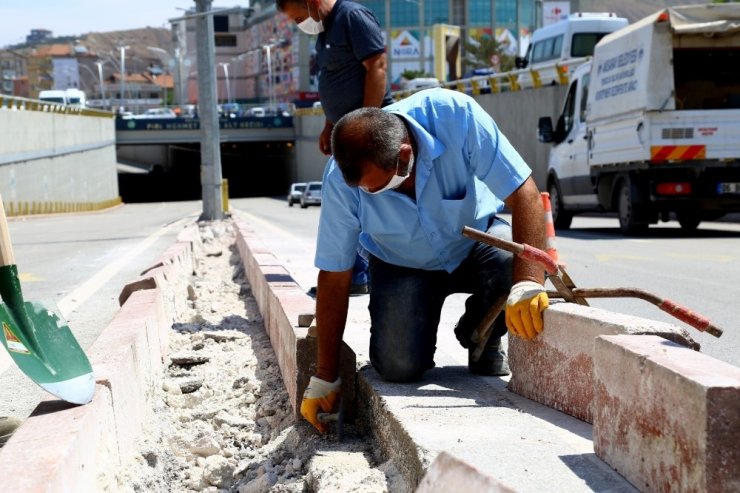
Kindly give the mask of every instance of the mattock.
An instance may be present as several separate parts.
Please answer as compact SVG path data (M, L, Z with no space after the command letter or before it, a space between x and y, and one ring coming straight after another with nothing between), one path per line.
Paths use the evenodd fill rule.
M474 240L508 251L523 259L540 264L556 290L547 292L549 297L561 297L567 302L588 305L586 298L608 298L629 297L641 299L650 302L665 312L702 332L706 332L718 338L723 334L723 330L716 326L708 319L685 307L674 302L638 288L577 288L563 266L558 264L544 251L526 244L512 242L466 226L462 230L463 235ZM493 322L505 306L508 295L504 295L495 302L471 336L471 340L476 346L472 356L473 360L477 361L484 350L492 329Z

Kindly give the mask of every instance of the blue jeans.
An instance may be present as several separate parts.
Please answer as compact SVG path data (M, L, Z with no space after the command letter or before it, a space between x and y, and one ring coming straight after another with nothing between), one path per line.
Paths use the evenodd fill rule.
M437 331L445 298L452 293L472 293L465 303L466 309L454 330L463 347L468 347L471 335L492 305L500 296L509 292L512 284L512 254L482 243L476 243L470 253L454 272L423 270L392 265L372 256L370 260L370 297L369 308L371 319L370 355L371 364L385 380L395 382L406 382L418 380L426 370L433 368ZM487 231L491 234L511 240L511 228L507 222L496 217ZM507 332L503 312L495 321L490 340L498 339Z

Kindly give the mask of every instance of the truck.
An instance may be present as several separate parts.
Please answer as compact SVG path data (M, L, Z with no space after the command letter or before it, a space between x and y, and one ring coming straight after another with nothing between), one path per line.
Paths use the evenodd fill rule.
M666 8L606 36L596 45L592 59L575 70L555 126L550 116L540 117L538 124L539 141L552 144L548 158L546 188L550 195L554 226L559 229L570 228L573 215L584 212L616 212L622 232L629 234L645 232L649 225L675 217L683 230L694 231L702 221L717 219L728 213L740 211L740 4L710 4Z

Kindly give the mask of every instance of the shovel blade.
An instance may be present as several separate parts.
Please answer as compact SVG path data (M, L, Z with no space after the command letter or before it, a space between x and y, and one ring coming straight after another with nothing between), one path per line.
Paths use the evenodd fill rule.
M0 304L0 341L18 366L29 378L51 394L65 401L76 404L85 404L91 401L95 390L95 381L91 366L87 357L67 324L52 311L39 303L24 301L22 305Z

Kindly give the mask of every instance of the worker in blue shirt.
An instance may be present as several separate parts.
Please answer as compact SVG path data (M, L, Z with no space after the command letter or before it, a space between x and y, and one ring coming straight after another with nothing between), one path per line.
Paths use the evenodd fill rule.
M542 249L545 245L544 209L529 168L489 116L470 96L445 89L428 89L382 109L364 108L351 112L336 123L332 137L333 162L325 173L315 265L319 268L317 306L317 370L304 394L301 412L320 432L326 427L316 419L317 412L331 412L342 383L338 377L338 357L347 314L353 256L358 243L370 253L370 362L385 380L397 382L415 381L435 364L436 335L445 297L456 292L472 293L454 331L460 343L472 352L471 335L495 300L508 292L505 316L498 317L483 355L478 361L468 360L471 372L488 375L506 375L510 371L500 342L507 329L526 340L535 337L543 328L541 312L548 306L543 269L488 245L476 243L460 234L465 225ZM512 212L512 226L497 216L505 204Z
M331 153L330 141L332 129L336 121L350 111L363 107L381 107L393 103L387 78L387 64L384 41L379 23L372 12L366 7L350 0L276 0L277 8L296 23L303 32L317 37L315 46L319 71L319 96L325 116L325 123L319 138L319 150L327 156ZM356 254L350 295L367 294L367 261L363 256ZM308 294L316 295L313 287Z

